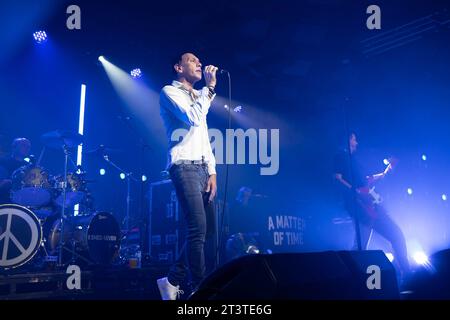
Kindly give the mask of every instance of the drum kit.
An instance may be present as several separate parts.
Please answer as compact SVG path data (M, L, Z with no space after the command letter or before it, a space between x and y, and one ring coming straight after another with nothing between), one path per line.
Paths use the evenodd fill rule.
M88 185L91 181L86 179L86 173L78 166L75 171L69 171L68 166L70 159L71 150L82 143L82 136L71 132L57 130L42 135L41 139L45 147L37 163L32 162L16 170L12 175L11 200L12 204L0 205L0 270L6 270L34 265L39 267L51 265L56 266L62 266L72 263L98 264L105 265L112 263L119 255L120 244L122 236L119 224L111 213L94 210L93 201ZM39 164L46 148L61 150L64 154L64 172L59 175L53 176ZM74 210L76 204L79 208L76 215Z

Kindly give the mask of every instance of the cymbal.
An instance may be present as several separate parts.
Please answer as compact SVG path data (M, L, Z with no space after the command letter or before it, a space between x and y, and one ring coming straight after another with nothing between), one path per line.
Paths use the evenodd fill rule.
M50 148L56 149L60 149L64 147L70 148L74 148L83 142L83 136L77 133L72 132L65 130L56 130L44 134L41 136L41 140L44 145Z
M91 155L99 155L101 156L109 154L115 154L123 152L123 150L115 148L112 148L106 147L103 145L101 145L96 148L91 150L85 151L84 154Z

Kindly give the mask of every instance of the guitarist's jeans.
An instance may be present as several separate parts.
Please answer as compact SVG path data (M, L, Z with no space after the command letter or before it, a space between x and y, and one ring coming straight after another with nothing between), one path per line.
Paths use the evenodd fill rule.
M403 275L409 272L409 266L406 243L403 233L397 224L392 219L383 206L375 205L375 215L370 213L357 203L355 207L347 206L347 210L351 213L353 218L357 214L360 226L361 246L363 250L366 250L368 246L372 230L375 231L391 243L392 248L394 252L395 260L398 264L399 269ZM354 249L357 250L357 239L355 233Z

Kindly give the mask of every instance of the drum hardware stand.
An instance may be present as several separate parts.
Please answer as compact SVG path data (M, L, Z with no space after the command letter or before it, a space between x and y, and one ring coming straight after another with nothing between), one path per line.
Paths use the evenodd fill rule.
M63 202L62 201L61 223L60 240L58 258L58 265L62 266L62 249L64 246L64 226L66 218L65 213L66 199L67 177L67 170L69 155L69 149L66 144L63 145L64 157L64 178L62 186Z
M89 264L94 264L93 261L92 261L85 257L75 252L75 241L73 238L72 243L73 246L72 249L70 249L65 246L64 246L61 248L72 254L71 263L75 264L76 262L76 258L78 258Z
M58 265L63 267L62 258L62 253L63 249L72 253L72 260L75 260L75 255L82 259L87 260L85 261L90 262L80 255L75 252L75 248L69 249L65 247L64 234L64 226L67 219L66 214L66 205L67 183L67 178L68 166L69 158L73 162L69 156L70 153L69 148L65 143L63 146L64 156L65 160L64 161L64 177L62 185L62 194L63 198L62 205L61 218L60 239L58 257Z

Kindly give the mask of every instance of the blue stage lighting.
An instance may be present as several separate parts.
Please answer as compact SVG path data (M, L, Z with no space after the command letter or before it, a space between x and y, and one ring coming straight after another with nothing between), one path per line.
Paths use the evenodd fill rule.
M240 113L242 110L242 106L238 106L236 107L232 110L236 113Z
M125 173L120 173L120 179L124 180L126 176Z
M98 57L98 60L103 63L104 62L106 61L105 57L102 55Z
M105 168L104 170L103 168L99 170L100 175L102 175L102 176L106 174Z
M420 265L426 265L429 261L428 257L424 252L420 251L416 252L415 252L413 256L415 262Z
M148 181L147 180L147 176L146 175L142 175L142 182Z
M386 255L386 256L391 263L392 263L394 259L394 255L392 253L388 252L384 254Z
M412 195L413 193L413 189L412 188L408 188L407 191L408 195Z
M427 157L424 153L421 158L422 158L423 161L426 161L427 159Z
M130 73L130 74L134 79L139 78L143 75L142 74L141 69L137 68L133 69Z
M389 160L388 159L384 159L383 161L384 165L387 165L385 166L389 165Z
M441 197L443 201L447 201L447 195L446 194L442 194L442 197Z
M33 36L35 40L39 45L47 40L47 35L45 31L37 31L33 33Z

